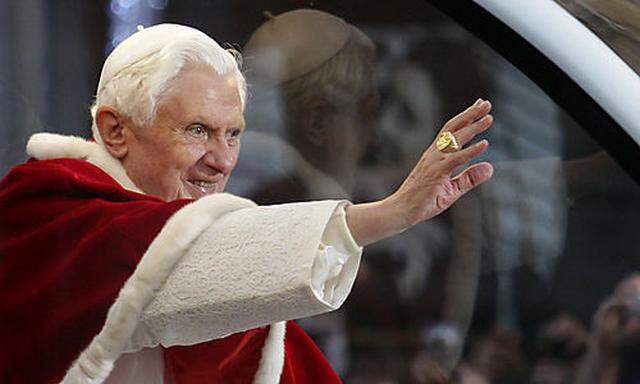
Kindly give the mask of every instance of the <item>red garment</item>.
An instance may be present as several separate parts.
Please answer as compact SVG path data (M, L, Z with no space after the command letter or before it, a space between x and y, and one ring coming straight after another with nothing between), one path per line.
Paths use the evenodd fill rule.
M73 361L101 329L108 310L125 281L132 273L137 263L169 217L191 200L178 200L167 203L157 198L124 190L114 179L97 167L83 160L58 159L31 162L15 167L0 183L0 383L58 383ZM205 383L251 383L261 356L261 351L268 329L262 328L233 335L227 338L187 347L176 347L165 350L165 368L174 374L176 384ZM339 379L311 339L294 322L288 322L285 342L285 360L281 383L291 384L310 383L341 383Z

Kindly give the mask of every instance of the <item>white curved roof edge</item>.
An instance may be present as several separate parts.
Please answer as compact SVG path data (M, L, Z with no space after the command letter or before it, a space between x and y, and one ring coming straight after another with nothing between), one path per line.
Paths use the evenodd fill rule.
M517 32L557 65L580 86L635 140L636 144L640 144L640 77L610 48L598 37L568 12L552 0L473 0Z

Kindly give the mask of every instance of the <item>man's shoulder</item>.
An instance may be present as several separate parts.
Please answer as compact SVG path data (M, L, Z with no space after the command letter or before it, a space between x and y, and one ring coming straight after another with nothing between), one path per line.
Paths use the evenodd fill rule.
M98 167L82 159L68 158L60 158L44 160L38 160L33 158L12 168L7 175L7 176L12 173L27 173L32 174L53 172L62 176L68 176L76 174L88 177L100 177L100 174L105 174Z
M46 160L36 160L32 159L11 169L0 182L0 199L18 194L22 195L43 194L53 194L73 191L94 194L118 194L129 195L114 179L98 167L84 160L68 158Z

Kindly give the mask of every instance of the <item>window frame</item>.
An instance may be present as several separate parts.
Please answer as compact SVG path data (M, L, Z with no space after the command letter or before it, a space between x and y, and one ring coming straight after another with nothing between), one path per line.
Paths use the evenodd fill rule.
M630 105L640 106L640 77L598 37L563 8L552 0L538 0L534 2L494 0L425 0L481 40L521 71L590 134L619 164L636 182L640 183L640 147L640 108L630 109ZM577 41L561 38L553 34L562 30L572 34L572 38L579 37L589 48L589 56L574 57L573 52L579 47L570 47ZM532 16L541 11L545 11L547 16L545 23L540 23ZM605 76L591 77L604 66L612 71ZM607 91L615 88L615 93Z

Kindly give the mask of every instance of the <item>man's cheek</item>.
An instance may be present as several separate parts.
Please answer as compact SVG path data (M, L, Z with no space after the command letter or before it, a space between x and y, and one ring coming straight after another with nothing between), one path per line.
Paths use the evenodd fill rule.
M182 160L186 162L191 162L195 163L201 158L205 156L206 152L206 146L202 143L190 143L192 144L185 145L180 153L181 153L183 158Z

